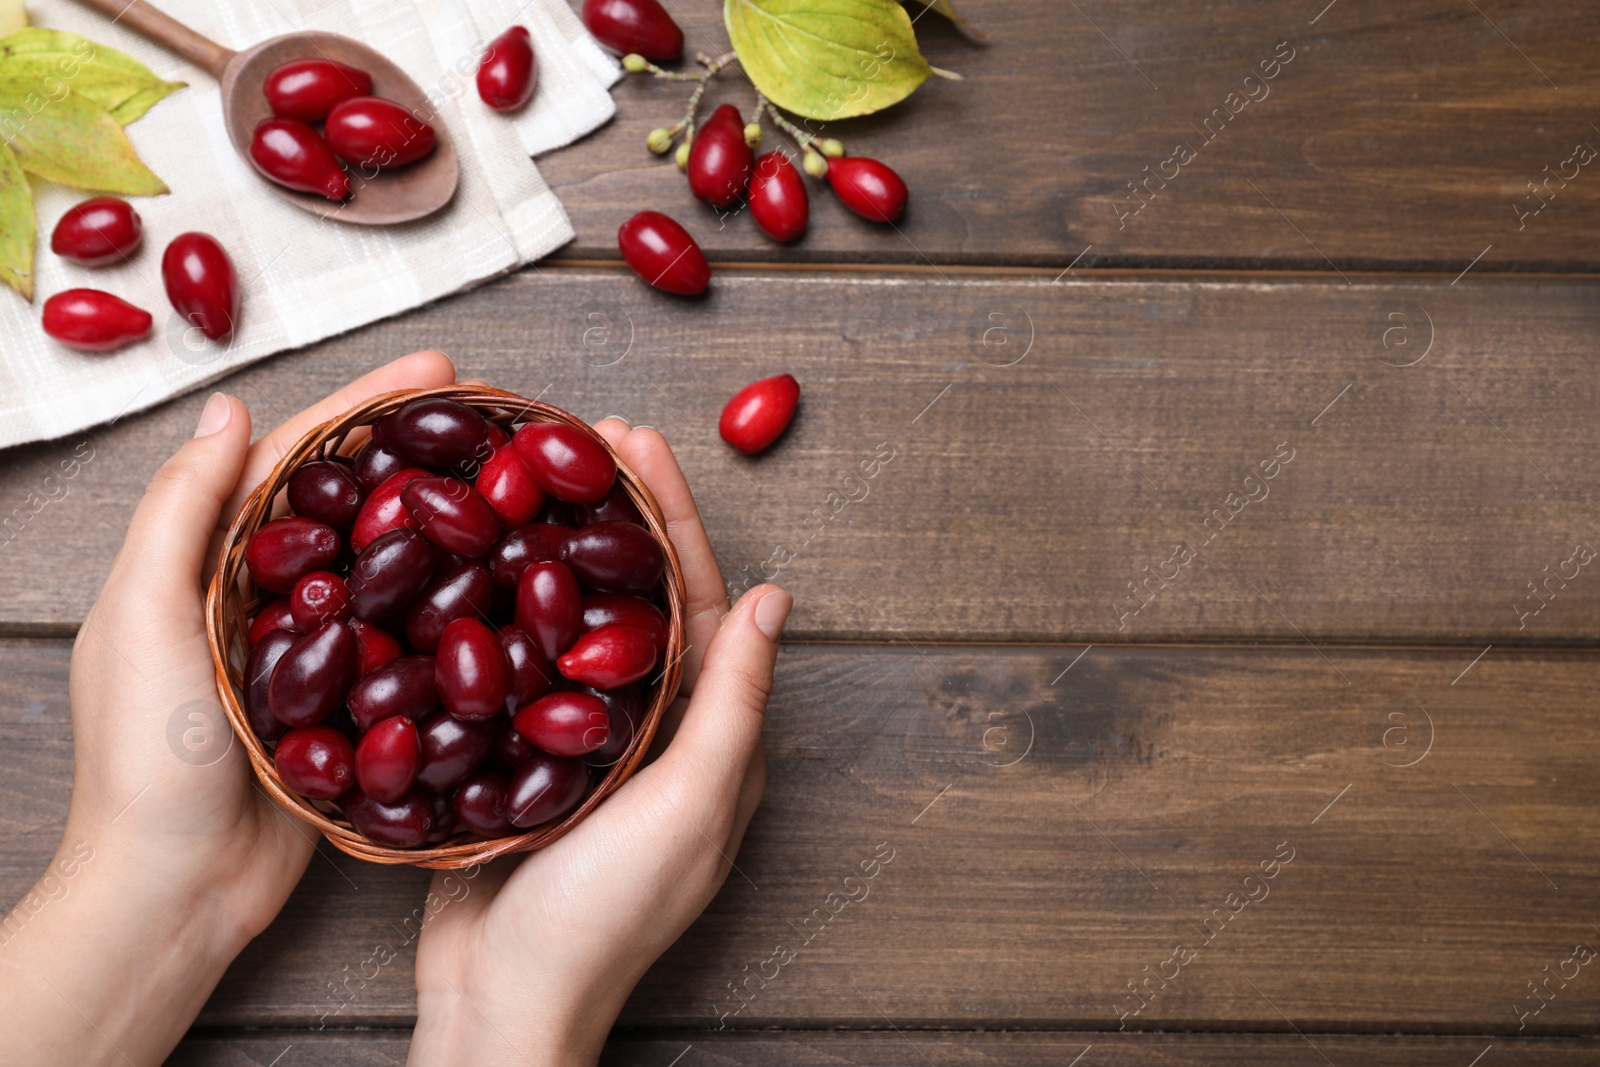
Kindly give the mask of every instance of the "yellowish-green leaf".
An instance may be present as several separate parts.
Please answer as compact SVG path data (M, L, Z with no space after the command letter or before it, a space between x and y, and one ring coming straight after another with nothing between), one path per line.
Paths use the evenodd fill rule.
M4 36L24 28L29 24L23 0L0 0L0 36Z
M31 190L22 168L15 155L4 143L0 141L0 280L31 301L34 289L33 268L35 236L35 220Z
M0 69L0 139L8 143L24 170L53 182L90 190L128 195L158 195L168 191L164 183L141 162L121 126L107 112L85 96L68 91L55 100L37 91L32 80L8 77Z
M134 121L184 83L164 81L132 57L68 32L33 28L0 39L0 78L32 78L38 91L49 97L60 96L63 86L92 100L124 126Z
M896 0L725 0L725 22L742 67L763 95L781 108L802 116L827 121L872 113L893 105L912 93L933 72L918 51L909 16Z
M956 13L951 0L906 0L907 3L916 3L941 15L950 21L962 35L976 42L986 43L988 39L987 34Z

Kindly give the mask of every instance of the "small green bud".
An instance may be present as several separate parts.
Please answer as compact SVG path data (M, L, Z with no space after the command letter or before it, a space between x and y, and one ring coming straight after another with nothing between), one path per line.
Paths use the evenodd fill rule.
M649 69L649 62L644 56L634 53L623 56L622 63L625 70L632 73L642 73Z
M690 144L686 141L680 144L675 154L675 161L679 169L686 172L690 153Z
M829 168L825 158L808 147L803 151L803 169L814 178L821 179L826 178Z
M816 141L817 147L824 156L835 158L841 157L846 154L844 145L836 138L827 138Z
M743 131L745 143L752 149L758 148L762 144L763 134L761 125L756 122L751 122L745 126Z
M657 155L663 155L671 149L673 142L672 134L665 128L656 128L650 132L647 138L647 146L650 152Z

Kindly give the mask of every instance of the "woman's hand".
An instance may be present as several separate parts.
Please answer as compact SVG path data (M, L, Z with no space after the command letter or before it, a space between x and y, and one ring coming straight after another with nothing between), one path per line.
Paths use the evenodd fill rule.
M439 353L423 352L382 367L289 420L251 447L251 416L239 400L217 393L206 403L195 434L153 477L98 599L80 629L73 651L70 685L75 764L72 800L61 849L36 891L44 906L15 913L0 941L0 1032L6 1035L0 1063L155 1063L165 1057L192 1021L229 962L276 915L308 863L316 836L310 828L282 812L258 787L218 702L202 605L221 538L248 494L305 431L373 395L400 388L428 388L452 383L455 368Z
M682 473L660 433L609 419L597 427L658 498L683 565L687 593L683 693L664 717L654 747L661 755L639 771L567 836L528 857L498 860L469 881L446 873L435 878L435 891L449 902L426 922L417 957L418 1019L409 1062L424 1067L448 1064L499 1065L592 1064L631 990L651 963L701 914L726 877L766 781L761 731L781 629L793 602L788 592L770 584L751 589L731 611L719 569Z

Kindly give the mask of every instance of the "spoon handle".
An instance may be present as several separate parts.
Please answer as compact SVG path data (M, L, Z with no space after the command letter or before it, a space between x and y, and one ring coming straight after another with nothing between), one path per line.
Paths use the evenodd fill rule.
M137 32L206 70L219 80L229 61L234 58L235 53L210 40L141 0L79 0L85 4L129 26Z

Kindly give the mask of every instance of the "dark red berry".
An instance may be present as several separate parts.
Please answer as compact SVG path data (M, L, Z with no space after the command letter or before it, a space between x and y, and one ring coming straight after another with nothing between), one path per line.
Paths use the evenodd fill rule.
M351 599L345 580L339 576L327 571L316 571L299 578L289 596L290 610L297 627L306 633L318 629L331 620L347 620L351 614Z
M362 447L355 459L355 473L364 490L369 492L375 489L390 477L410 466L409 462L395 450L372 440Z
M326 569L337 557L340 549L338 533L325 524L301 516L285 516L265 524L252 537L245 547L244 559L254 581L263 588L276 593L289 593L300 578L313 571Z
M590 503L602 499L611 488L616 478L617 466L609 450L597 439L573 426L555 423L529 423L517 431L512 444L541 488L558 499L574 503Z
M484 103L496 111L510 111L521 107L532 97L537 85L538 70L530 32L525 28L516 24L491 42L480 63L476 77L477 90Z
M273 715L290 726L312 725L328 718L341 703L357 678L358 654L354 633L347 624L334 619L318 630L297 639L277 663L268 690L269 702Z
M409 481L402 488L401 499L425 536L438 547L461 556L471 558L485 554L501 536L502 525L498 515L490 504L467 483L454 478L428 477Z
M440 639L436 661L436 684L446 710L457 718L468 720L492 719L504 706L511 682L509 665L498 634L476 618L467 617L454 620L444 630Z
M435 396L420 398L409 402L374 426L374 435L384 446L397 450L417 465L440 469L486 460L492 451L485 447L488 425L486 420L474 409L448 398Z
M196 327L210 340L221 340L231 336L239 320L240 290L234 265L222 246L213 238L203 233L189 232L174 238L165 251L162 262L162 276L169 300L182 317Z
M67 290L50 297L43 307L42 324L45 333L68 347L87 352L112 352L149 335L153 324L152 316L147 312L109 293L91 289L81 288Z
M327 142L337 157L351 164L368 169L384 169L402 166L419 160L430 154L435 147L436 133L430 125L396 102L375 96L362 96L341 101L328 114L325 129Z
M585 762L597 767L610 766L622 757L633 743L644 714L644 703L638 685L629 685L610 690L600 690L582 686L576 691L597 697L606 707L609 719L608 740L602 747L585 757Z
M473 562L458 565L443 572L412 604L406 613L404 625L407 638L414 649L430 655L436 651L445 628L458 618L486 618L491 610L494 586L486 566Z
M752 215L763 232L775 241L786 242L796 240L806 231L809 215L809 199L803 178L784 152L774 150L756 159L749 187L748 200Z
M508 532L490 551L489 560L495 584L500 587L515 590L523 570L529 563L558 561L561 546L573 530L565 526L541 522L519 527Z
M420 728L423 762L417 777L418 784L433 791L451 788L487 760L499 726L495 721L463 721L443 711L421 722Z
M752 383L737 393L724 408L719 423L719 431L723 439L745 454L754 454L770 446L786 429L792 419L799 401L800 388L795 378L787 373Z
M347 582L353 615L358 619L376 621L392 617L411 604L428 585L435 571L437 552L415 529L398 529L379 536L361 552L352 566Z
M373 80L365 71L328 59L317 58L291 61L274 68L268 75L262 87L273 115L306 123L316 123L326 118L335 105L350 98L370 94Z
M611 624L582 635L567 653L560 657L557 666L564 677L600 689L611 689L642 679L653 669L657 656L653 635L644 630L620 624Z
M393 804L383 804L354 788L340 799L340 806L356 831L371 841L396 848L410 848L428 841L434 825L433 799L424 789L414 788Z
M711 117L695 130L688 159L687 172L691 194L721 211L731 207L744 195L750 179L753 163L753 152L744 139L744 123L737 109L731 105L725 104L716 108Z
M503 627L499 636L509 670L509 690L506 697L506 708L510 713L548 693L557 677L557 673L553 665L542 653L531 637L517 625Z
M348 739L333 727L312 725L289 730L278 742L274 757L274 764L279 776L288 788L310 799L331 800L343 795L355 781L355 750Z
M269 632L279 629L289 630L298 634L304 631L295 623L287 598L274 601L262 607L256 616L251 622L249 632L249 642L253 647Z
M375 669L358 680L349 690L346 701L356 728L365 731L381 721L400 714L420 721L439 708L440 702L436 681L434 656L411 655L400 657Z
M57 223L52 233L51 248L55 254L85 267L97 267L124 262L138 249L142 239L142 224L139 214L125 201L112 197L95 197L77 204L66 212Z
M487 838L507 836L513 829L506 810L506 803L510 782L509 776L492 770L480 770L465 778L454 792L452 799L453 810L461 823L474 832Z
M584 24L602 45L619 54L636 53L658 62L675 62L681 58L684 40L682 32L664 8L655 0L583 0L582 15Z
M281 736L288 727L273 715L270 708L269 687L274 669L283 655L295 642L299 635L285 629L278 629L265 634L252 650L247 662L243 677L244 706L247 718L254 732L264 741L271 741Z
M404 715L396 715L376 723L363 734L355 750L355 770L357 783L369 797L382 803L392 803L399 800L411 787L421 766L421 749L419 732L413 719Z
M348 199L351 189L349 178L323 139L306 123L288 118L268 118L259 123L253 133L249 153L252 162L257 170L272 181L291 190L319 195L336 202Z
M427 843L437 844L445 841L457 830L460 824L452 806L451 794L439 792L428 793L432 803L433 825L426 839Z
M543 751L562 756L583 756L600 749L609 739L609 718L605 704L596 697L586 693L563 691L549 694L520 709L514 717L514 727L521 736Z
M582 620L582 596L577 580L564 564L557 562L529 564L524 570L519 581L516 600L516 622L534 641L544 658L553 662L572 645L580 633Z
M665 565L665 557L659 543L647 529L631 522L612 521L591 524L571 533L562 545L560 557L584 585L598 592L640 594L651 592L659 581Z
M397 640L385 630L373 623L357 618L351 618L350 624L357 638L359 671L361 677L402 656L402 650Z
M513 825L524 829L542 824L566 813L576 806L588 790L589 776L587 765L579 760L536 752L513 775L507 799L507 811Z
M669 626L666 617L658 607L641 597L603 593L592 593L583 598L582 630L586 633L611 624L621 624L643 630L650 635L658 656L665 652L669 636Z
M291 507L296 514L314 519L342 532L350 530L359 512L366 493L353 470L347 464L326 460L317 460L299 467L290 478L287 487L287 496Z
M618 480L601 501L574 506L574 526L582 526L604 521L626 521L644 525L643 517L624 484Z
M639 212L622 224L618 232L619 248L626 263L638 276L654 287L677 295L694 296L703 293L709 284L711 271L698 245L680 224L662 213L648 210Z
M845 206L860 216L876 222L894 222L900 218L906 207L909 192L904 182L896 172L883 163L862 157L839 157L828 161L827 181Z

